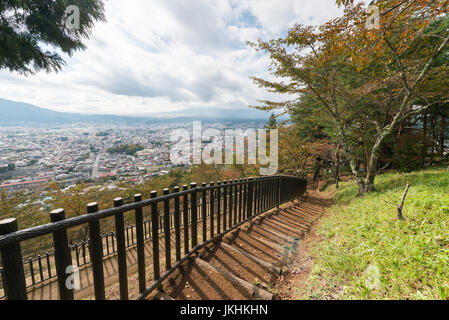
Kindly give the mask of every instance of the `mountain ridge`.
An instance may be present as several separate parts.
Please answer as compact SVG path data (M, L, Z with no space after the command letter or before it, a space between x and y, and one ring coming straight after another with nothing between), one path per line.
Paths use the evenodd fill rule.
M166 113L162 116L128 116L100 114L86 114L63 112L55 111L26 103L0 98L0 124L7 124L5 125L30 123L39 124L83 123L123 123L128 124L159 123L180 121L199 120L209 121L213 120L232 121L264 121L268 119L268 114L262 111L251 109L214 109L202 108L190 110L183 110L171 113ZM176 115L185 113L190 115L180 116Z

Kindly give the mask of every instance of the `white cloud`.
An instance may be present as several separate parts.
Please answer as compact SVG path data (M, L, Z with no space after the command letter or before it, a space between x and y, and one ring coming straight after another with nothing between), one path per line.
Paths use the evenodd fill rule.
M281 1L275 0L236 0L236 2L241 9L251 12L257 19L260 24L273 36L275 36L297 23L309 25L315 25L320 24L334 17L342 11L338 8L333 0L315 0L311 1L305 0L300 1L296 0L285 0Z
M26 102L60 111L91 113L134 114L155 113L188 108L241 108L273 96L258 88L248 79L252 75L267 75L268 58L256 53L245 45L245 40L255 40L259 37L266 39L282 36L294 23L319 24L335 16L340 12L332 0L193 0L189 1L159 0L108 0L106 4L107 23L98 23L87 43L87 50L67 59L67 67L58 74L41 73L27 78L4 71L0 72L0 97Z

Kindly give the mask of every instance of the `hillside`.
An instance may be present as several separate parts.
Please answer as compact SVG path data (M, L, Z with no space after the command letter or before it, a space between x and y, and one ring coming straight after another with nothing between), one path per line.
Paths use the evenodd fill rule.
M361 198L355 197L356 185L352 182L346 182L340 190L335 193L334 203L309 240L308 258L310 271L307 280L293 286L293 299L449 299L449 175L446 168L435 168L412 173L391 173L380 176L377 182L378 191ZM411 185L404 207L405 221L399 221L396 216L396 208L400 202L406 183Z
M56 123L79 122L121 122L142 121L142 119L129 117L123 117L108 115L85 115L73 113L58 112L38 107L30 104L12 101L0 98L0 124L23 123Z

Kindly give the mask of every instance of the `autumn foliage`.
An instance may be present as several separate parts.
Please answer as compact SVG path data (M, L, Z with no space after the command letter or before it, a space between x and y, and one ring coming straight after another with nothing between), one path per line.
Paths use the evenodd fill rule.
M249 43L257 50L265 52L271 57L270 71L278 79L274 81L253 77L254 82L270 91L288 96L288 100L282 102L262 101L255 108L268 111L278 109L295 116L299 127L308 119L314 118L322 125L325 136L339 146L359 187L359 195L375 190L374 181L379 169L385 166L384 155L391 150L391 137L407 134L411 126L418 130L422 125L422 117L432 110L440 111L447 108L448 98L447 76L448 72L447 47L449 39L449 24L446 15L447 1L382 0L374 1L370 7L350 1L336 1L345 8L343 15L320 26L294 25L285 38ZM442 119L443 145L446 128Z

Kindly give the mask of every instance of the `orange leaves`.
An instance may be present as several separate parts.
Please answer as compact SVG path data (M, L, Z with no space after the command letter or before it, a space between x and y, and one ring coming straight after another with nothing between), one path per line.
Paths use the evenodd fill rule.
M269 53L272 60L272 75L282 78L278 83L256 78L252 78L256 83L272 92L297 96L312 93L318 96L318 100L330 110L342 100L351 100L342 88L353 86L360 89L360 93L367 92L389 92L391 96L395 96L395 90L405 84L403 80L413 81L417 70L422 67L432 54L441 36L429 38L428 27L445 6L446 1L428 0L378 0L373 3L379 8L380 20L380 28L368 28L366 22L369 16L364 5L353 5L352 1L340 0L336 2L346 6L342 16L315 27L296 25L290 29L287 38L258 43L256 47ZM282 105L264 102L263 110L287 108L289 103ZM388 82L368 82L368 76L372 79L385 78ZM344 79L345 74L353 74L349 79ZM338 70L337 78L332 70ZM447 33L446 29L439 33Z
M337 5L340 6L346 6L352 4L353 4L354 0L336 0Z
M279 168L280 172L286 173L299 176L305 176L313 165L316 154L317 155L321 152L327 143L322 141L312 142L308 142L302 139L298 135L298 129L296 125L285 127L280 128L279 135Z

